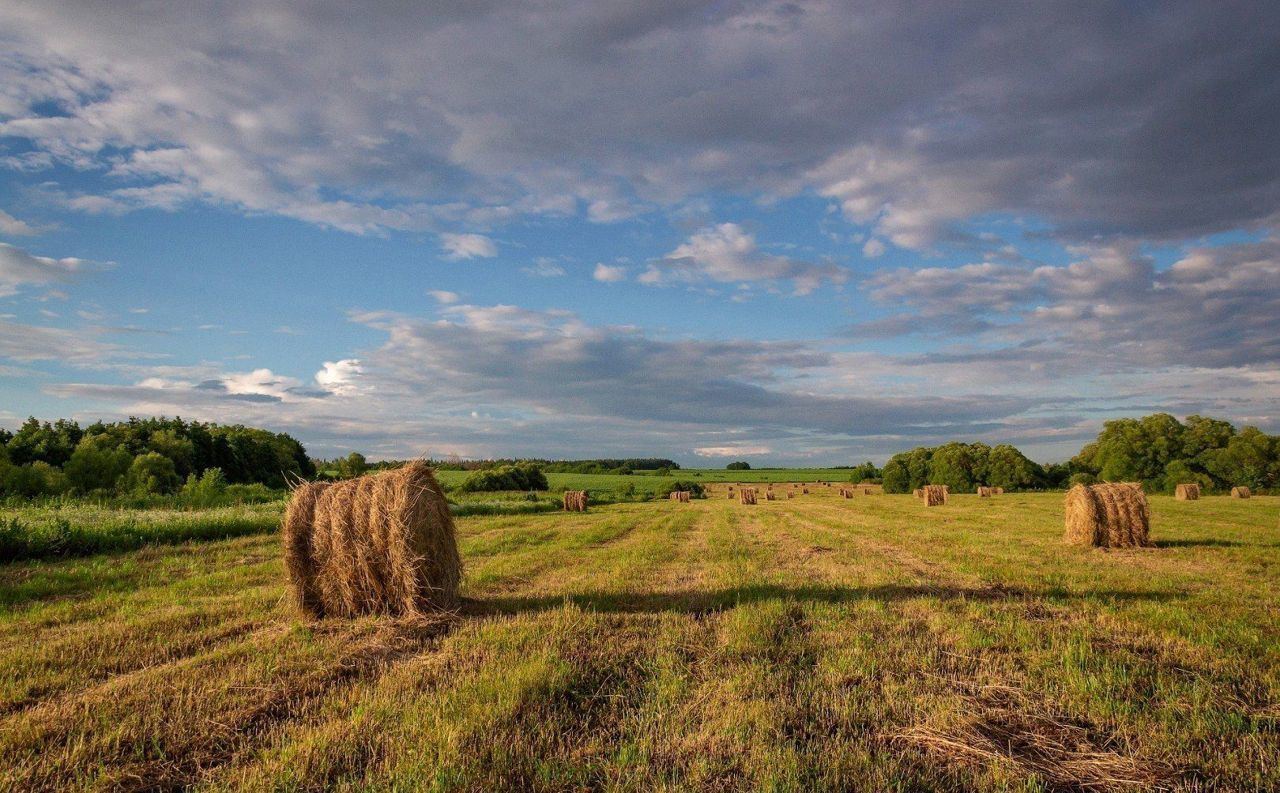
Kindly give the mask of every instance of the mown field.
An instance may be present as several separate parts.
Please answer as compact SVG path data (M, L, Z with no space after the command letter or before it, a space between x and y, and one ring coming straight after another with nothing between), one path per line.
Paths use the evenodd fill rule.
M948 506L927 509L908 495L838 498L832 488L748 507L725 498L722 486L706 501L611 504L587 512L463 517L457 519L466 571L462 612L414 623L372 618L304 623L287 606L277 538L266 534L0 566L0 790L164 789L613 790L1276 790L1280 777L1280 498L1152 500L1154 549L1103 552L1062 545L1061 494L955 496Z

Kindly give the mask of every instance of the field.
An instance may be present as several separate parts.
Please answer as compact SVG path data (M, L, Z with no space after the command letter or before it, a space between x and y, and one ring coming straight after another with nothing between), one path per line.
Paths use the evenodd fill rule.
M722 485L706 501L615 503L580 514L470 516L457 519L466 573L462 613L414 623L371 618L304 623L287 606L277 538L269 533L0 566L0 790L160 789L615 790L868 790L1280 790L1280 498L1183 502L1152 496L1154 549L1109 552L1062 545L1061 493L954 497L947 506L927 509L910 496L837 497L832 488L748 507L726 498ZM726 472L731 482L768 472Z

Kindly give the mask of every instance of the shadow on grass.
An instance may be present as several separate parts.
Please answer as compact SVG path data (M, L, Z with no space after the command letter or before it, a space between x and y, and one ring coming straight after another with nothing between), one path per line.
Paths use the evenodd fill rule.
M1005 601L1041 599L1068 601L1143 601L1166 602L1184 598L1180 593L1147 591L1099 590L1084 595L1055 590L1034 591L997 585L982 587L888 585L862 588L852 587L752 585L739 588L705 591L633 592L584 592L532 597L491 597L479 599L465 598L460 612L469 616L506 615L558 609L568 605L605 613L660 613L667 612L701 614L724 610L741 605L776 600L839 603L873 600L884 602L925 598L946 600Z
M1239 541L1211 538L1205 539L1155 540L1154 545L1159 548L1216 547L1240 547L1246 544Z

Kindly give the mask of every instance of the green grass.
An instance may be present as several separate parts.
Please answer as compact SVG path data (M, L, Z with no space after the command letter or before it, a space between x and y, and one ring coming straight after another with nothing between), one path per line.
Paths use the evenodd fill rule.
M945 507L925 508L909 496L839 497L822 487L810 495L745 507L722 496L692 503L617 503L587 512L463 517L457 520L466 572L462 613L413 623L380 619L301 621L287 609L276 537L253 536L83 558L0 564L0 789L395 790L1057 790L1090 789L1274 790L1280 788L1280 557L1279 498L1174 500L1152 497L1154 549L1108 552L1062 545L1061 494L955 496Z

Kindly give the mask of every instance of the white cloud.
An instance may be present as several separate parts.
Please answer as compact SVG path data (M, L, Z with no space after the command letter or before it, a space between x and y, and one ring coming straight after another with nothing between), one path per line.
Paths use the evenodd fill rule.
M491 239L479 234L469 234L444 233L440 235L442 247L446 254L446 258L453 260L459 260L475 258L491 258L497 256L498 251L497 246Z
M0 210L0 234L15 236L30 236L36 234L37 230L27 223L14 217L3 210Z
M531 266L521 268L521 272L534 277L547 278L563 277L566 273L564 268L553 260L545 257L541 257Z
M27 251L4 243L0 243L0 297L13 296L24 285L39 285L65 281L87 269L94 267L96 263L73 257L58 259L31 254Z
M742 456L757 456L771 453L772 449L767 446L736 445L734 446L716 446L698 447L692 450L697 456L718 458Z
M612 266L601 263L597 263L594 269L593 276L594 280L602 282L609 283L625 281L627 277L627 268L623 266Z
M354 393L359 390L357 382L364 371L358 359L344 359L335 362L325 361L321 370L316 373L315 380L320 387L334 394L347 395Z
M441 304L452 304L458 302L460 295L455 292L444 290L430 290L428 294Z
M873 238L866 241L862 249L863 256L868 259L877 258L885 253L886 249L884 243L877 239Z
M824 282L843 283L848 280L848 271L832 263L813 263L761 252L754 236L735 223L722 223L701 229L663 258L655 261L637 278L642 284L655 285L677 282L696 283L711 281L726 283L741 283L759 281L791 281L795 295L811 293Z

